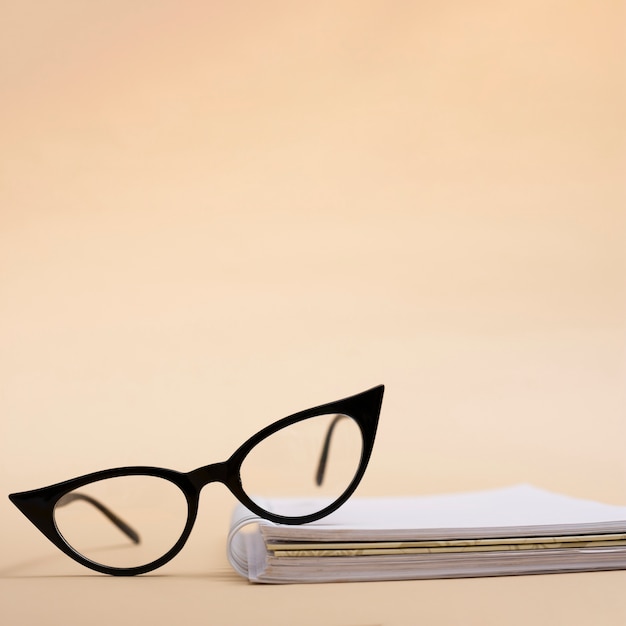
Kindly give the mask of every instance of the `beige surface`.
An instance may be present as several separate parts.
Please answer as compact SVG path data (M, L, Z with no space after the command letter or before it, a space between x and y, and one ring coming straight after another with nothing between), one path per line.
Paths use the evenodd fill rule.
M623 2L479 2L219 3L133 0L91 3L0 2L0 493L33 488L103 467L145 463L187 470L225 457L248 435L277 417L384 382L388 385L377 446L361 494L429 493L528 482L574 495L626 503L624 169L625 57ZM176 561L153 576L120 580L93 575L57 553L5 499L0 501L0 623L5 624L458 624L622 624L626 622L625 572L475 580L271 587L249 585L230 571L223 552L232 499L220 487L207 488L193 538Z

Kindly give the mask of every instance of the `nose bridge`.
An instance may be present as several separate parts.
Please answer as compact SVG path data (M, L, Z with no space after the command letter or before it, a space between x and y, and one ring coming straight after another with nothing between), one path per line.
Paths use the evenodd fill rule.
M227 462L220 462L201 467L188 473L188 477L197 489L199 490L206 485L213 482L219 482L226 483L229 475L229 467Z

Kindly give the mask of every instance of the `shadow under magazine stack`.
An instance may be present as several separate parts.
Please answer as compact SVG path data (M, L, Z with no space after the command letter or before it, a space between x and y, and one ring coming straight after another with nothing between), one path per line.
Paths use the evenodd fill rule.
M235 571L254 582L288 583L417 579L511 575L619 569L626 569L626 507L614 506L553 493L526 484L501 489L448 495L392 498L353 498L337 511L319 522L298 526L279 525L262 520L240 505L234 511L228 541L228 557ZM310 507L310 502L295 498L280 501L282 511L287 505L296 514L301 507ZM277 501L270 499L263 506L270 511Z

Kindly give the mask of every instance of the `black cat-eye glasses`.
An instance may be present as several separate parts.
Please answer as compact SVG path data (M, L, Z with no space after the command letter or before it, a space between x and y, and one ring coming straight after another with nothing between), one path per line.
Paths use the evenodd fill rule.
M36 527L62 551L79 563L99 572L116 575L132 575L145 573L164 565L182 549L190 534L197 515L200 492L205 485L214 482L224 483L240 502L254 513L270 521L287 524L301 524L321 519L341 506L355 490L363 476L373 447L384 390L382 385L354 396L308 409L284 418L266 427L245 442L226 461L207 465L186 473L148 466L124 467L100 471L36 490L11 494L9 498ZM298 507L294 509L290 496L297 496Z

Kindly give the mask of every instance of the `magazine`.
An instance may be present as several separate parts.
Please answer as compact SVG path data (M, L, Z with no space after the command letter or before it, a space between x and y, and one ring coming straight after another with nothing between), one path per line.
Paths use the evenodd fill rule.
M528 485L519 485L505 488L465 493L410 497L353 498L332 514L319 521L299 526L276 524L263 520L240 505L234 510L228 541L228 559L236 571L253 582L289 583L416 579L530 574L618 569L626 569L626 507L610 505L554 493ZM302 507L310 511L310 502L294 498L281 500L281 511L288 505L295 516ZM267 500L263 507L271 509L275 500Z

